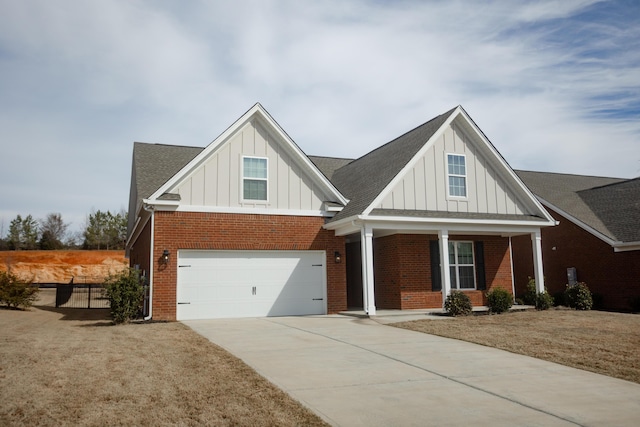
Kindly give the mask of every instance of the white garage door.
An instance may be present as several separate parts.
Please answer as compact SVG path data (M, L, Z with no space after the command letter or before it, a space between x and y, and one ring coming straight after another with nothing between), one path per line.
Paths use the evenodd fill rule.
M177 302L177 320L222 318L322 314L326 314L325 253L320 251L215 251L181 250L178 255Z

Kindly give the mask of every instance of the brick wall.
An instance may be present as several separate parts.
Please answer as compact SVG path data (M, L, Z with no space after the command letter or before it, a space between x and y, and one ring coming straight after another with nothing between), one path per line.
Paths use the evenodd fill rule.
M640 297L640 251L615 252L611 246L571 222L553 210L546 208L553 217L560 222L559 226L543 228L542 233L542 245L545 282L548 292L552 295L564 292L567 282L567 268L576 267L578 281L585 282L593 293L598 295L602 304L601 308L615 310L629 310L629 298ZM528 276L533 277L533 267L531 241L530 236L513 237L515 279L516 283L516 296L525 294Z
M132 247L129 254L130 262L130 266L134 268L135 264L140 266L140 270L147 276L149 275L150 267L150 246L151 226L151 222L148 221L140 235Z
M485 265L485 272L487 284L487 292L498 287L506 290L510 293L513 293L513 288L511 264L511 258L509 248L509 239L500 237L485 237L480 238L476 237L475 239L484 241ZM483 300L486 302L486 298Z
M432 291L429 240L438 240L436 235L421 235L400 234L374 239L374 269L376 300L376 307L382 309L404 309L437 308L442 307L442 291ZM474 306L486 305L485 293L496 287L512 292L511 266L508 239L494 236L450 236L450 240L463 240L484 241L486 290L465 291Z
M346 309L346 281L345 262L338 264L334 262L334 252L339 251L344 257L345 251L344 237L336 237L332 231L321 229L325 219L318 217L301 217L289 216L178 212L156 212L155 217L153 301L153 318L159 320L176 320L177 253L179 249L230 250L326 250L327 298L328 313L334 313ZM171 260L168 266L162 265L159 261L165 248L170 251Z

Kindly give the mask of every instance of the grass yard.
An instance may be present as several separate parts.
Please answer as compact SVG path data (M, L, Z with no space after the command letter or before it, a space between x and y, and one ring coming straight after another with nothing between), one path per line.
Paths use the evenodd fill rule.
M635 382L640 384L640 315L592 311L578 311L563 309L553 309L546 311L511 312L499 315L481 315L434 320L422 320L392 324L394 326L421 332L472 342L565 365Z
M162 425L311 426L326 425L322 420L255 372L241 361L180 323L154 323L111 326L107 310L56 309L45 305L27 311L0 310L0 425L82 425L86 426L113 425L155 426Z

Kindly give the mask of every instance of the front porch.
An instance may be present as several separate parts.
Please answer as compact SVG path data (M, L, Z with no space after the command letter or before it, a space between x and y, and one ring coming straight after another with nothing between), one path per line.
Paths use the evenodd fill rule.
M362 224L358 233L346 233L347 299L349 310L375 316L382 310L424 310L428 313L442 312L445 298L455 289L467 293L477 311L486 305L486 293L496 288L502 288L515 295L512 261L511 236L529 234L532 242L536 280L538 292L543 292L542 258L539 229L528 224L500 223L475 225L471 227L467 224L402 224L387 224L380 222L373 224Z

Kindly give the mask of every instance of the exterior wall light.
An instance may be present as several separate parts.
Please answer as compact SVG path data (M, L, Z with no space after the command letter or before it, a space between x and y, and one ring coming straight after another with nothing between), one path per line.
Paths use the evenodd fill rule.
M339 251L335 251L334 253L335 263L341 263L342 259L341 260L341 255Z
M169 250L165 249L163 252L162 256L161 261L163 264L168 264L169 260L170 253Z

